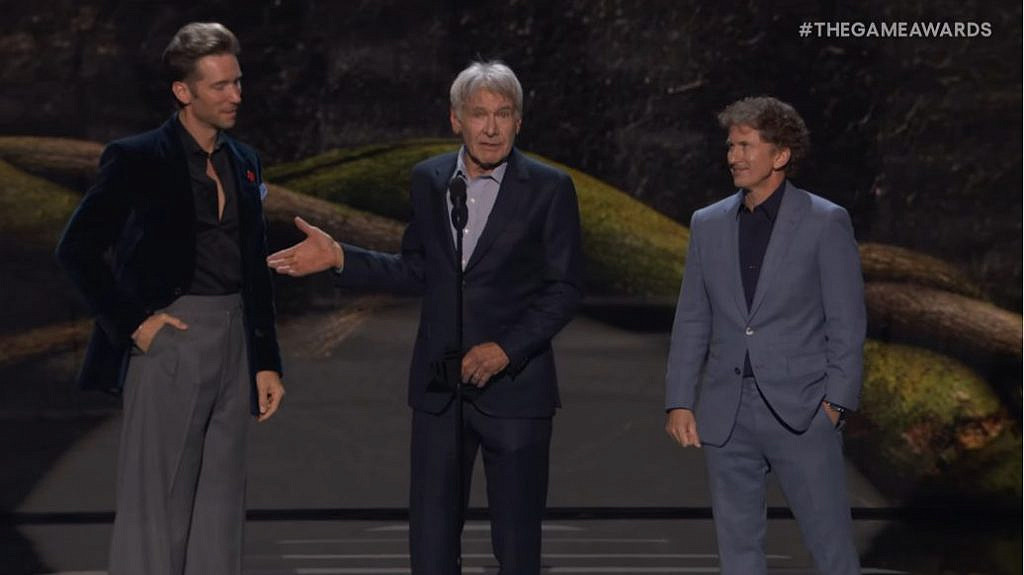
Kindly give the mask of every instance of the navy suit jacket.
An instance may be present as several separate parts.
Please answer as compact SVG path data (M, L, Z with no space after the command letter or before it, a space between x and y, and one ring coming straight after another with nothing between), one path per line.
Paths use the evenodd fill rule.
M513 150L494 206L477 245L466 266L464 276L464 351L479 343L496 342L510 358L510 366L492 378L474 402L484 413L499 417L550 417L560 405L551 340L572 318L581 299L582 265L581 236L576 191L568 175ZM448 390L427 388L434 376L434 365L456 340L455 318L457 266L453 236L445 199L449 182L455 171L457 154L453 152L426 160L413 168L411 190L412 218L404 233L399 254L382 254L346 244L344 270L336 276L339 286L383 290L424 296L409 377L408 402L412 408L437 414L445 409L453 396Z
M101 155L99 177L71 217L56 250L57 258L96 316L96 324L78 380L83 388L116 391L121 388L132 343L131 334L150 315L187 292L194 274L196 225L194 201L184 148L172 118L157 129L110 143ZM225 135L238 194L239 230L243 272L243 296L250 371L253 381L258 370L282 371L275 329L271 276L266 264L265 224L262 212L260 160L253 150Z
M688 253L673 329L667 376L666 409L694 407L700 441L719 446L728 439L739 403L744 359L747 352L759 387L767 403L792 430L806 430L824 398L849 409L858 408L862 374L862 352L867 326L859 253L848 214L843 208L788 183L764 258L752 305L748 309L742 284L738 245L738 210L743 198L742 191L692 214Z

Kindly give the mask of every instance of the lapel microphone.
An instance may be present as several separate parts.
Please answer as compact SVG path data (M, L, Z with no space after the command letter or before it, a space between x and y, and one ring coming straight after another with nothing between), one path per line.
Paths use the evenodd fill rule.
M451 216L452 224L457 231L462 232L465 228L468 219L467 198L467 184L465 179L461 173L457 173L450 181L449 186L449 197L452 205Z

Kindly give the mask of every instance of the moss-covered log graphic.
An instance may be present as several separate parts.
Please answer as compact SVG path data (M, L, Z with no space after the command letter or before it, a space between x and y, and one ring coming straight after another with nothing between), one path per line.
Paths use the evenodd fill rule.
M863 244L861 250L871 331L886 341L870 340L865 349L866 364L862 411L851 421L849 437L853 455L879 486L924 485L939 495L961 493L992 500L1020 499L1021 491L1021 440L1019 426L982 376L951 355L978 354L1019 361L1021 354L1021 315L991 305L970 277L940 259L895 246ZM408 209L410 167L429 156L456 149L457 143L444 140L415 140L397 143L333 151L297 162L268 168L265 175L272 184L265 206L273 241L281 245L297 238L290 220L299 214L342 240L382 250L396 250ZM672 303L684 271L688 229L598 179L561 165L573 178L578 192L587 260L588 294L621 296ZM0 138L0 234L26 248L50 250L79 195L41 177L68 178L95 174L100 145L57 138ZM5 336L5 346L15 351L0 358L2 363L56 350L84 336L80 324L44 326Z

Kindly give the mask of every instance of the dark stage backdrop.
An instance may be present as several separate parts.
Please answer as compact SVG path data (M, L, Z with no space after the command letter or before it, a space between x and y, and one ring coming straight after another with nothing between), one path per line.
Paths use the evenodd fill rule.
M1019 2L907 1L702 2L693 0L500 2L357 0L346 2L220 0L207 2L53 0L1 1L0 5L0 250L5 262L0 330L0 389L6 409L68 409L84 415L29 466L0 456L3 473L18 469L0 503L12 510L59 452L112 409L112 402L73 395L68 384L82 346L84 310L51 261L55 234L94 175L99 143L154 127L171 113L171 99L157 67L161 51L177 28L191 20L220 20L237 33L243 45L244 100L236 135L261 150L271 182L287 187L270 195L293 203L272 205L272 242L279 247L295 239L284 216L299 210L331 215L332 205L345 204L369 212L365 220L342 219L339 229L380 247L394 246L400 224L405 208L401 184L414 160L449 144L447 89L455 74L473 58L501 58L517 71L526 89L521 147L572 168L580 190L589 245L615 246L623 238L660 246L660 234L671 236L670 258L640 249L640 265L627 273L589 252L590 293L644 304L644 313L627 314L635 329L664 330L682 267L687 224L692 211L731 192L716 113L740 96L770 94L791 102L804 115L812 133L812 154L795 182L849 208L862 246L871 317L865 412L851 423L849 451L873 483L911 505L917 496L950 502L1020 507L1022 180L1021 7ZM971 37L861 37L832 35L824 23L889 23L961 24ZM313 292L286 283L279 292L279 307L287 317ZM594 304L594 317L621 322L623 317Z
M102 142L161 122L170 109L167 91L153 65L169 38L184 21L218 19L237 32L243 43L246 103L238 134L261 149L269 163L298 159L336 147L447 134L446 89L454 74L474 57L502 58L518 72L527 91L521 146L596 176L685 224L693 210L729 191L714 114L730 101L746 95L773 94L796 105L813 131L814 154L800 183L850 208L860 240L892 243L937 255L967 268L1002 306L1019 311L1021 276L1021 10L1018 2L880 1L697 2L693 1L429 2L377 0L343 2L253 1L174 2L82 1L4 2L0 35L0 133L71 136ZM991 36L969 38L800 38L797 28L804 22L990 22Z

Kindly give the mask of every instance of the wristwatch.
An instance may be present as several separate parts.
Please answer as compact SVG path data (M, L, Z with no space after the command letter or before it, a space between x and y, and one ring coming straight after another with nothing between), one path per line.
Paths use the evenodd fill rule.
M824 399L824 403L832 409L837 412L839 416L837 421L837 425L841 423L845 420L848 415L849 411L848 409L844 407Z

